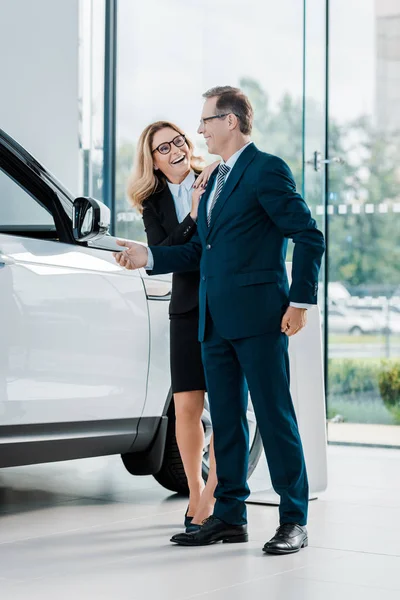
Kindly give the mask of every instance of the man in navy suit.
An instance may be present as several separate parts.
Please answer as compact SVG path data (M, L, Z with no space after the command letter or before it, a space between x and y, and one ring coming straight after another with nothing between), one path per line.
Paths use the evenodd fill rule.
M119 264L129 269L145 267L155 274L201 269L199 336L201 343L214 433L218 480L214 513L197 532L176 534L171 541L183 545L205 545L217 542L244 542L248 540L245 499L250 495L246 479L248 466L249 436L246 416L247 402L247 382L263 442L273 486L280 497L280 524L274 536L263 548L266 553L283 554L296 552L307 545L308 482L302 447L289 387L288 339L305 326L307 307L317 303L318 276L324 248L324 239L301 196L297 193L291 171L282 159L258 150L250 139L254 112L247 98L238 88L218 87L204 94L205 101L199 131L204 136L210 153L219 155L224 159L211 178L200 204L198 216L198 233L183 246L149 248L130 242L118 242L127 249L115 255ZM292 264L292 283L289 290L285 264L288 237L295 243Z

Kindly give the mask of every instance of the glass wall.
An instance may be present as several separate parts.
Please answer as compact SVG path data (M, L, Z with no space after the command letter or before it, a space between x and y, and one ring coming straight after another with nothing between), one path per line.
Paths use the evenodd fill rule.
M126 182L133 160L138 137L145 126L158 119L171 120L183 128L195 143L197 151L210 163L213 159L207 152L202 137L196 134L203 101L201 95L209 88L216 85L232 85L241 87L249 96L255 109L255 121L253 139L259 148L286 158L293 171L300 191L303 180L303 3L296 0L283 0L279 3L269 0L217 0L200 0L196 2L181 0L149 0L145 3L134 3L129 0L118 0L117 124L116 233L122 236L145 240L141 217L131 209L126 197Z
M330 156L344 161L329 164L329 367L328 372L329 416L345 423L400 424L400 166L400 3L395 0L366 0L359 2L344 0L330 0L329 138ZM349 427L344 440L373 442L369 428L364 428L363 439L354 439L358 429Z
M80 27L79 44L80 71L79 86L79 107L80 129L79 136L81 155L81 189L83 194L95 197L99 200L103 200L103 158L104 136L104 52L105 30L105 0L80 0L79 7L80 11L79 20Z
M161 118L178 123L194 141L197 152L210 162L203 140L196 132L202 105L202 93L213 85L239 85L249 96L255 109L253 139L259 148L280 155L288 162L321 230L329 223L327 271L328 285L320 284L320 303L323 325L327 325L327 364L329 439L337 440L338 427L345 426L339 440L377 442L368 426L363 429L362 438L354 439L357 425L400 423L400 224L400 42L400 8L397 0L329 0L329 76L326 70L326 3L318 0L283 0L279 3L264 0L196 0L149 0L145 3L119 0L117 26L117 70L115 230L118 236L145 241L141 217L128 203L126 187L140 133L150 123ZM88 192L102 199L103 102L104 92L104 1L81 0L85 25L86 70L92 77L83 81L82 136L86 169L84 178ZM325 287L328 295L328 315L323 315ZM326 94L329 89L329 108L327 121ZM328 159L325 157L328 131Z

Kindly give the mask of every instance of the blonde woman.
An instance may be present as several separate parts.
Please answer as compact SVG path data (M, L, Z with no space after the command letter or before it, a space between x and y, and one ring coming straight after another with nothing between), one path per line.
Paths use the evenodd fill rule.
M201 167L202 159L195 157L193 144L179 127L170 122L158 121L148 126L140 136L134 168L129 182L128 191L132 204L141 211L149 245L179 245L187 243L196 231L197 212L200 199L211 173L218 163L214 163L202 171ZM198 313L199 271L173 274L172 292L169 310L170 318L170 356L171 378L176 418L176 437L189 486L189 504L185 516L185 527L192 532L206 518L212 514L214 503L214 492L217 482L213 445L210 449L210 469L206 486L202 477L202 461L204 442L204 432L201 420L204 404L204 395L206 387L198 337Z

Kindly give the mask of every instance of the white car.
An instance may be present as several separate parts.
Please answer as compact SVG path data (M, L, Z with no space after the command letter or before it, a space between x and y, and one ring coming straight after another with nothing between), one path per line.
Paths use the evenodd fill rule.
M360 335L374 333L379 329L375 319L371 315L347 308L335 306L330 306L328 314L328 325L330 333L341 334Z
M111 253L117 249L114 238L107 234L110 214L106 205L89 198L75 198L23 148L4 132L0 131L0 467L55 461L110 454L120 454L128 471L135 475L153 474L160 483L170 490L187 493L187 484L175 437L174 409L170 387L168 306L171 284L170 276L151 278L143 271L129 272L117 265ZM251 452L249 475L254 471L261 453L261 442L250 403L248 415L251 432ZM208 446L211 433L211 420L206 406L203 417L207 445L204 454L204 477L208 469Z

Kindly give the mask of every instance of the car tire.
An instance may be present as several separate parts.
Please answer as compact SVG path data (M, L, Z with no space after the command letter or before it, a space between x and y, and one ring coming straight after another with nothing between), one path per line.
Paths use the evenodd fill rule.
M189 492L187 481L176 438L175 431L175 414L173 406L173 401L170 406L165 452L162 466L159 472L153 475L157 482L165 488L181 495L188 496ZM256 428L253 438L250 450L248 470L248 480L256 468L263 448L260 431ZM204 481L207 481L208 473L208 467L204 459L202 471Z
M359 336L361 336L363 333L362 329L358 326L354 326L349 330L350 335Z

